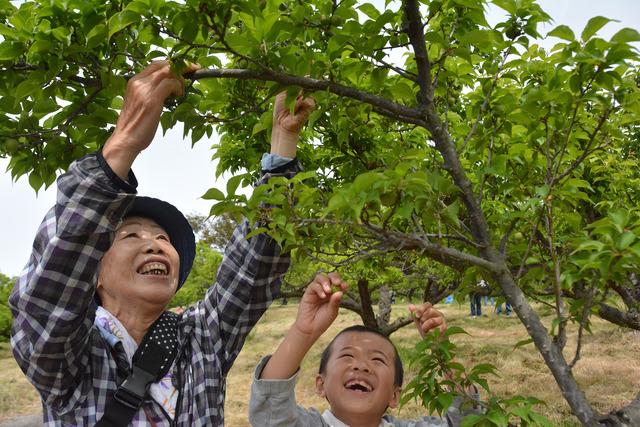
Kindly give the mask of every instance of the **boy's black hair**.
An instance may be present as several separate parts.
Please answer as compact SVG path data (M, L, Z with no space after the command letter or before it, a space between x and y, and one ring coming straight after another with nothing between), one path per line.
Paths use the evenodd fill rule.
M395 361L394 362L395 373L394 380L394 385L400 387L402 386L404 372L402 363L397 349L389 337L377 330L363 325L354 325L344 329L337 334L322 352L320 363L319 374L326 374L326 366L331 355L333 345L337 338L343 334L348 332L365 333L363 332L372 333L381 337L391 344L394 350Z

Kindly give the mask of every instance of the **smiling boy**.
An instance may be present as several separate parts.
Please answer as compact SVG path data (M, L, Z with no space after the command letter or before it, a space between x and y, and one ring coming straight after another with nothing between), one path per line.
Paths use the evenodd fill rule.
M462 416L456 407L451 407L443 418L428 416L413 420L400 420L384 412L398 406L403 378L403 368L397 350L388 337L375 330L360 326L352 326L340 332L323 352L316 381L316 393L328 401L330 408L322 414L313 408L307 409L296 405L294 389L297 373L301 362L311 347L337 317L340 301L348 286L335 272L327 276L319 275L309 284L301 300L296 320L277 349L271 357L265 357L256 368L250 401L249 418L252 426L278 426L387 427L391 426L414 427L458 426ZM427 303L419 306L409 306L409 310L414 314L415 324L422 336L437 327L443 333L447 324L441 313ZM339 287L339 291L332 291L332 285Z

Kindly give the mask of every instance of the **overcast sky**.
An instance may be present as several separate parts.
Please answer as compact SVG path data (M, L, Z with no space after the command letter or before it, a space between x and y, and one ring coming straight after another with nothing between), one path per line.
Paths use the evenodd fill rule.
M209 148L217 142L215 134L211 140L203 139L191 149L190 140L182 141L182 127L170 130L164 138L159 130L151 147L140 155L133 167L139 181L139 193L164 199L174 204L186 213L208 213L211 203L198 198L211 186L218 186L224 191L225 180L215 181L215 164L210 160L213 153ZM41 190L37 197L28 184L26 176L13 183L9 173L4 172L8 161L0 159L0 194L2 198L2 207L0 211L0 273L11 276L18 275L28 259L31 245L37 226L48 209L53 205L55 198L55 185L45 191ZM598 33L604 37L609 37L622 27L629 27L640 30L640 0L610 0L606 1L584 0L543 0L538 2L545 11L551 15L555 22L543 29L543 34L560 24L569 25L578 36L587 21L594 16L600 15L619 20L606 26ZM500 10L490 9L489 22L498 22Z

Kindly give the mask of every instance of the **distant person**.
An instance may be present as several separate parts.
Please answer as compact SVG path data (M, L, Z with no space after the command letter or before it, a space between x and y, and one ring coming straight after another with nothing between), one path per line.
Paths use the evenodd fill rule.
M263 234L246 238L252 227L246 221L236 228L214 282L202 300L179 315L166 310L169 302L188 277L195 255L194 232L181 212L165 201L136 195L137 180L130 168L136 158L153 140L166 97L183 94L183 79L172 74L168 61L154 62L128 82L124 103L115 130L101 150L74 162L57 181L58 193L56 205L49 211L38 230L29 262L17 282L9 301L13 314L12 345L16 361L42 397L45 426L224 426L223 414L226 377L250 330L278 293L280 281L291 261L271 238ZM271 154L263 158L263 183L275 175L292 176L301 169L295 157L298 134L315 104L310 98L298 99L292 112L285 105L283 94L275 102ZM159 170L175 169L176 164L157 164Z
M389 409L398 406L403 378L403 367L396 348L388 337L373 329L357 325L345 329L335 336L322 354L316 382L316 393L327 400L330 408L322 413L312 408L306 409L297 405L294 390L300 363L313 345L337 317L340 301L348 286L335 272L327 276L319 275L309 284L300 302L296 320L273 355L265 357L256 368L250 400L249 419L252 426L310 427L323 426L341 427L350 426L390 426L419 427L458 426L463 416L456 405L451 406L443 417L426 416L415 420L401 420L384 413ZM442 314L426 302L419 306L410 305L409 310L414 314L415 324L422 337L433 329L446 330L446 322Z
M475 291L472 291L469 296L470 302L470 316L473 317L478 317L482 315L482 310L481 297L479 293Z
M482 315L482 298L484 295L488 295L489 290L489 286L484 280L480 280L475 288L471 291L469 296L470 302L470 313L471 317L478 317Z
M510 317L512 310L511 304L507 301L505 301L505 315ZM496 312L499 316L502 312L502 304L500 304L496 306Z

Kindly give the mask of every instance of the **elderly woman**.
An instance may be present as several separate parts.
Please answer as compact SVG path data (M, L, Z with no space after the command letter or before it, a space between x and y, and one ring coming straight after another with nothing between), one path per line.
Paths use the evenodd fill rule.
M250 330L277 294L279 284L290 260L266 234L246 239L250 229L246 222L239 226L227 248L217 278L202 301L179 316L165 310L174 293L184 283L193 262L195 247L193 232L183 215L169 203L136 195L137 180L130 169L137 155L151 144L166 97L183 93L183 80L173 75L167 62L155 62L129 81L123 106L116 128L101 151L76 161L58 180L57 205L51 209L38 229L30 261L17 282L9 301L14 315L12 345L17 362L41 395L46 426L87 425L222 426L226 377ZM271 154L263 157L263 183L273 175L292 176L300 169L295 157L298 134L314 106L313 99L298 99L294 113L285 108L282 96L276 100Z

